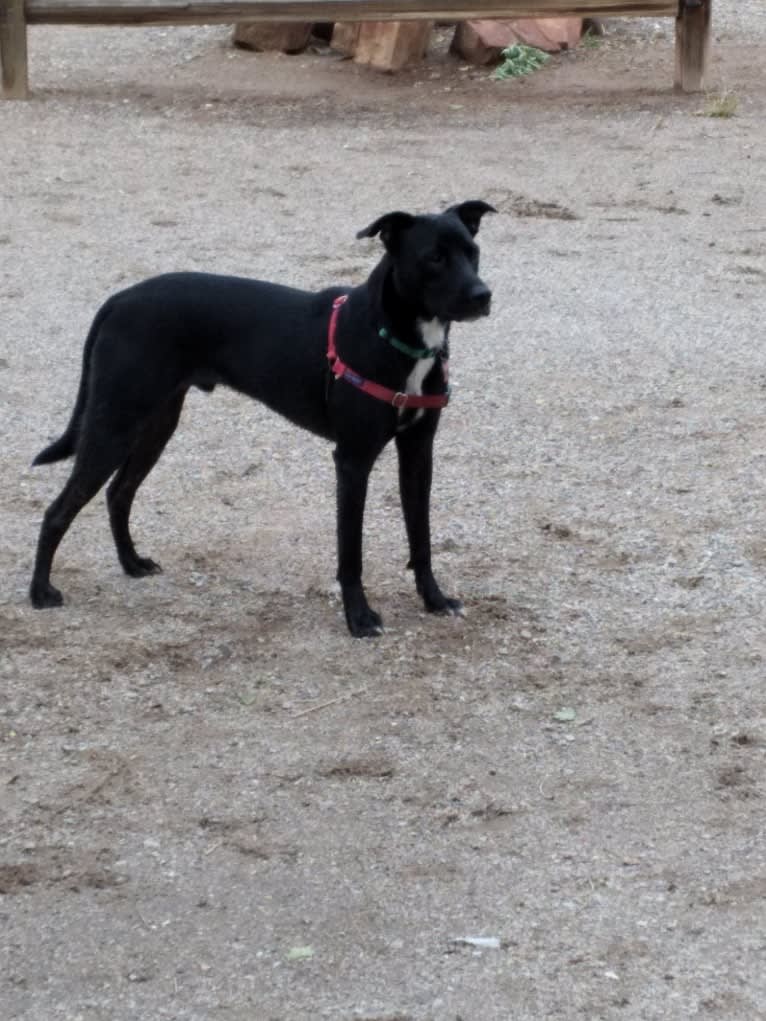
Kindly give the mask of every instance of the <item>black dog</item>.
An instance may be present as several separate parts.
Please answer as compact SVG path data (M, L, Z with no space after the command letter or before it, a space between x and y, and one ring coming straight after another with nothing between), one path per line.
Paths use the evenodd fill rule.
M429 517L433 438L448 395L446 375L449 324L489 314L491 292L478 276L479 252L474 240L484 213L496 211L484 201L468 201L437 215L386 214L357 235L363 238L379 234L387 251L363 285L311 293L272 283L205 274L177 273L152 278L109 298L97 314L85 344L81 382L71 420L64 435L38 455L36 465L76 455L72 475L43 519L30 593L35 608L60 606L63 595L49 582L54 553L76 515L116 471L107 491L109 518L119 560L128 575L143 576L161 570L154 561L138 556L129 531L129 514L137 490L159 458L176 427L187 390L193 385L210 392L218 382L256 398L298 425L334 442L337 483L338 577L349 631L359 637L381 632L381 618L367 603L362 583L362 523L369 473L385 445L395 437L398 453L401 498L417 590L429 611L457 614L462 604L444 595L432 574Z

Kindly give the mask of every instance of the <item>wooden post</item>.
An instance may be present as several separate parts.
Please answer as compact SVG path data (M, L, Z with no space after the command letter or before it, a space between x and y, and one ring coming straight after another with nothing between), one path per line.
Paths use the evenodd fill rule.
M712 0L679 0L679 7L676 22L676 45L675 90L685 92L698 92L703 90L708 59Z
M0 62L2 74L2 94L5 99L28 99L28 77L26 24L24 8L24 0L0 0Z
M348 57L353 56L357 45L361 24L358 22L335 22L330 44L332 49Z
M409 21L363 22L360 27L354 54L354 62L367 64L379 70L396 71L421 60L425 53L433 24L433 21Z

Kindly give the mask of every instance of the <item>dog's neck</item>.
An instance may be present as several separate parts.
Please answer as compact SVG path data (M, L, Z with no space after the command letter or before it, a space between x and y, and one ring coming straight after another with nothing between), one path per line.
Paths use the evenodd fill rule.
M368 290L373 297L372 306L382 310L386 321L375 324L380 336L414 357L423 357L426 352L436 352L446 349L450 323L425 317L424 310L411 302L398 288L393 269L393 259L386 253L373 270L367 282Z

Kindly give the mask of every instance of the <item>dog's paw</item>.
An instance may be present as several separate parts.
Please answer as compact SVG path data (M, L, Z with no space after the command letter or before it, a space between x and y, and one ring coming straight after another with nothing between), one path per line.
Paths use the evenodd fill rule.
M62 593L48 582L42 583L33 581L30 587L30 599L34 608L39 609L57 607L63 605L63 597Z
M429 568L421 568L416 574L416 588L423 601L426 611L430 613L455 616L463 616L463 605L460 600L446 596L441 589Z
M378 636L383 633L383 626L381 616L369 606L364 589L359 581L341 585L344 610L348 628L353 637L361 638Z
M123 561L122 567L128 575L135 578L144 577L155 574L162 573L162 569L160 565L149 558L137 557Z
M382 617L368 606L351 613L347 613L347 621L349 630L352 636L356 638L377 637L383 633Z
M436 611L446 615L458 617L465 617L465 612L463 604L459 599L445 597L443 609Z
M460 617L464 617L464 607L460 600L448 597L442 595L439 599L425 600L425 607L428 612L442 615Z
M455 616L463 616L463 605L460 600L446 596L441 590L438 584L431 574L429 574L418 580L418 590L423 600L426 611L431 613Z

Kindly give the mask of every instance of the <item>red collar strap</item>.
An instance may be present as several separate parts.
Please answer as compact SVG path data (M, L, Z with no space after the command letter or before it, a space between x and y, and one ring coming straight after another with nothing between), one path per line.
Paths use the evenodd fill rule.
M431 395L409 394L393 390L361 377L338 357L335 343L338 315L349 295L342 295L334 300L328 331L328 343L327 356L331 370L336 379L343 379L364 392L399 409L440 409L447 405L449 398L449 390L443 394ZM442 361L442 370L446 385L447 375L446 361Z

